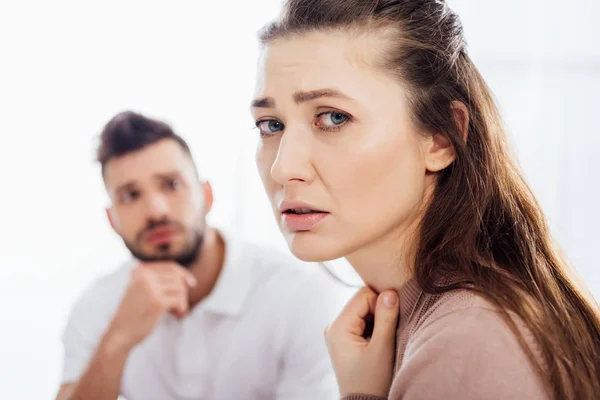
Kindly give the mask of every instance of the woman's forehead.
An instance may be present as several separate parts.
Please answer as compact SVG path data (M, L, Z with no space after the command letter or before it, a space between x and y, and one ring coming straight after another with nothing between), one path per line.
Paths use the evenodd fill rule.
M264 47L261 59L265 68L277 67L277 68L300 65L321 65L325 67L340 67L349 66L374 65L377 60L381 58L386 42L380 35L373 34L369 35L355 35L341 31L329 32L315 32L277 39Z
M359 36L340 33L328 33L316 32L275 40L264 48L260 58L255 96L259 97L276 95L268 92L296 91L312 91L327 88L335 88L352 96L352 92L361 91L374 85L388 85L395 79L387 74L383 74L375 68L376 61L381 55L377 48L382 48L381 39L375 36Z

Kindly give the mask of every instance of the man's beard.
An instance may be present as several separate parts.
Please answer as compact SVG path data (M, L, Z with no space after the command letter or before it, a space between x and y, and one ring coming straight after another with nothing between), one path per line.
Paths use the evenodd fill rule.
M171 244L169 243L157 246L159 254L151 255L145 253L139 250L138 246L132 244L123 238L123 242L134 257L143 262L170 261L175 262L188 269L192 267L201 254L201 250L204 238L203 228L193 232L193 241L181 251L174 254L170 253ZM174 223L163 221L165 222L152 223L138 235L136 242L141 243L140 239L145 231L153 229L162 226L166 226L173 225ZM181 230L186 232L180 224L176 224Z

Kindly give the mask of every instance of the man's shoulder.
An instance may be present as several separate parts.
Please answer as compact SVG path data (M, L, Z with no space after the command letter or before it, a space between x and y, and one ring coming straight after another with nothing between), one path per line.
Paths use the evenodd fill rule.
M255 275L260 281L264 282L273 280L282 283L286 282L290 284L300 281L327 281L329 278L323 274L318 263L305 262L298 259L288 252L276 247L247 241L242 244L244 259L252 261L252 266L255 271Z
M94 346L100 338L118 306L127 286L132 265L130 262L122 265L115 270L100 277L89 284L82 290L71 308L67 322L63 332L63 342L69 346L77 346L77 343L86 343L90 346Z
M347 290L327 273L323 266L315 262L305 262L298 259L290 253L277 248L250 242L245 242L244 251L246 255L246 260L252 260L254 291L264 297L276 297L281 305L287 307L297 307L311 309L311 305L318 306L324 310L329 308L337 312L348 297Z
M79 296L73 308L73 313L83 313L94 312L103 314L111 312L118 304L129 282L130 272L133 265L131 261L121 265L112 271L100 276L85 287Z

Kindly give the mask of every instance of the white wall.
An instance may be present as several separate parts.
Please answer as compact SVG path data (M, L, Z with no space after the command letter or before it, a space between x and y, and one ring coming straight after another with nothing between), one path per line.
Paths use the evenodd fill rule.
M60 334L72 302L91 280L115 267L127 254L106 223L103 211L106 201L98 168L93 162L94 137L113 113L130 108L167 120L189 142L200 167L213 181L217 202L210 220L220 225L238 227L245 236L282 245L252 163L256 134L247 108L252 95L257 47L254 32L276 13L278 0L249 1L177 2L110 1L92 2L54 1L0 2L0 209L2 213L0 239L0 396L12 399L50 399L57 388L61 365ZM595 118L599 110L597 95L600 91L600 4L595 0L559 1L515 0L449 0L463 17L472 55L498 97L523 166L550 219L554 233L590 286L600 295L600 274L594 252L600 243L599 182L594 168L600 142L600 132Z

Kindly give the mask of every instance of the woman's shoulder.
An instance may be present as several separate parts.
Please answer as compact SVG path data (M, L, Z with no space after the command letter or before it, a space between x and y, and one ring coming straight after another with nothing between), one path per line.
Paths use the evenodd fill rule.
M489 300L474 290L464 289L456 289L438 295L428 294L424 294L422 302L419 306L420 312L417 323L421 326L429 324L446 317L450 317L455 314L460 314L463 316L466 314L485 316L494 318L500 314L501 310Z
M509 311L505 311L481 294L473 290L465 289L455 289L439 295L425 295L419 308L420 312L413 329L413 334L434 328L437 332L441 329L454 332L459 337L465 337L487 335L495 337L517 338L517 332L521 333L529 345L533 344L528 330L522 320L515 314Z
M469 399L481 398L492 399L509 398L548 399L535 367L521 343L517 332L521 332L528 346L535 346L522 321L511 313L505 314L484 296L468 290L456 290L437 296L425 295L416 324L410 333L399 373L394 381L395 393L415 394L422 389L443 397L446 391L456 391L458 398ZM511 328L508 317L515 322L516 331Z

